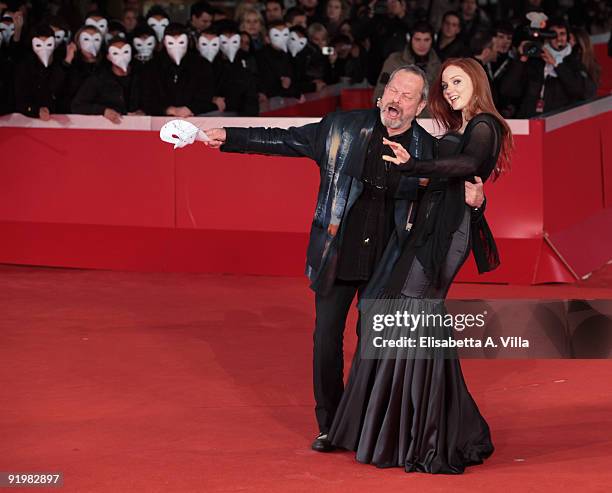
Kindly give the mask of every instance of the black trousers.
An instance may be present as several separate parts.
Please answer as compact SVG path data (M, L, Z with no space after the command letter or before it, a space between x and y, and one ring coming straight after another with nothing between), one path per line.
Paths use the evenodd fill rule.
M313 379L314 393L316 404L315 411L320 431L324 434L328 432L344 390L343 373L344 364L343 349L343 339L346 320L349 310L356 295L360 296L367 282L357 281L337 281L326 296L315 294L315 307L316 317L314 334L313 367ZM359 336L359 320L356 327Z

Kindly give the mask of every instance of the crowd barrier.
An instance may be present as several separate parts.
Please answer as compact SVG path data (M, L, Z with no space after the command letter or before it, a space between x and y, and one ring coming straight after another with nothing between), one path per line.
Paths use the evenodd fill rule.
M308 159L221 153L197 143L177 151L159 139L158 131L168 118L126 116L118 126L96 116L56 115L48 123L14 114L0 118L0 263L143 271L165 271L301 275L318 183L318 168ZM606 136L612 135L612 96L552 117L532 120L509 120L517 144L510 174L485 186L489 201L487 217L499 245L503 263L497 271L478 277L471 258L459 275L461 281L524 283L569 282L603 265L612 255L612 146ZM227 118L191 118L201 128L220 126L293 126L319 120L310 118ZM421 123L433 132L430 120Z

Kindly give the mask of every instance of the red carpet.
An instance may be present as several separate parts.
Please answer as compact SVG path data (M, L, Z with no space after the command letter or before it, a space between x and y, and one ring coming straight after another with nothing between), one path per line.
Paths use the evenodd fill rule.
M497 491L610 491L612 487L612 361L530 360L464 361L463 366L468 385L492 429L496 452L484 465L471 468L461 477L433 476L380 469L356 463L351 453L316 454L308 449L316 430L311 392L312 296L304 279L176 274L150 274L12 267L0 267L0 409L0 471L63 471L65 491L88 492L288 492ZM580 285L530 287L478 285L456 285L451 295L470 297L612 298L612 269L606 269ZM347 348L355 346L354 329L348 328Z

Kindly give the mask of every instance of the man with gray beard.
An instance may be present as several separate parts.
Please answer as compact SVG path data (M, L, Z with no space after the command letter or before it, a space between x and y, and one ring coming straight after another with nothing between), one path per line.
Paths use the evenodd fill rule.
M383 137L403 144L413 156L424 159L435 157L436 141L414 119L426 107L428 86L425 74L413 65L399 68L391 75L376 109L332 113L324 117L320 122L287 129L273 128L218 128L205 130L208 142L201 133L197 138L209 146L227 152L252 153L312 158L320 168L320 185L307 253L306 273L315 292L316 321L314 335L313 380L316 405L315 410L320 432L312 444L313 450L324 452L333 450L327 435L343 391L343 334L348 313L355 296L360 297L382 255L398 255L410 232L420 197L428 180L407 177L381 159L385 151ZM466 183L466 204L479 208L483 203L482 186Z

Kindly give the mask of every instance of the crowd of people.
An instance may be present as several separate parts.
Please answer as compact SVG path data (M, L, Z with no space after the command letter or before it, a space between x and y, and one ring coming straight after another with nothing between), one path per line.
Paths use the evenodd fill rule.
M259 115L259 104L275 96L301 98L332 84L369 82L374 88L374 101L380 96L391 72L402 65L417 64L433 82L444 60L455 57L473 57L486 69L497 109L504 117L527 118L595 97L600 75L589 35L610 32L609 2L596 0L527 0L523 2L477 0L325 0L292 0L290 7L281 0L243 0L230 11L201 0L191 6L187 23L176 22L160 4L143 11L139 1L126 0L119 20L106 15L103 3L93 1L83 19L70 1L28 3L24 0L0 0L0 114L15 112L47 121L53 113L102 115L115 123L124 115L149 115L186 117L213 112L251 116Z

